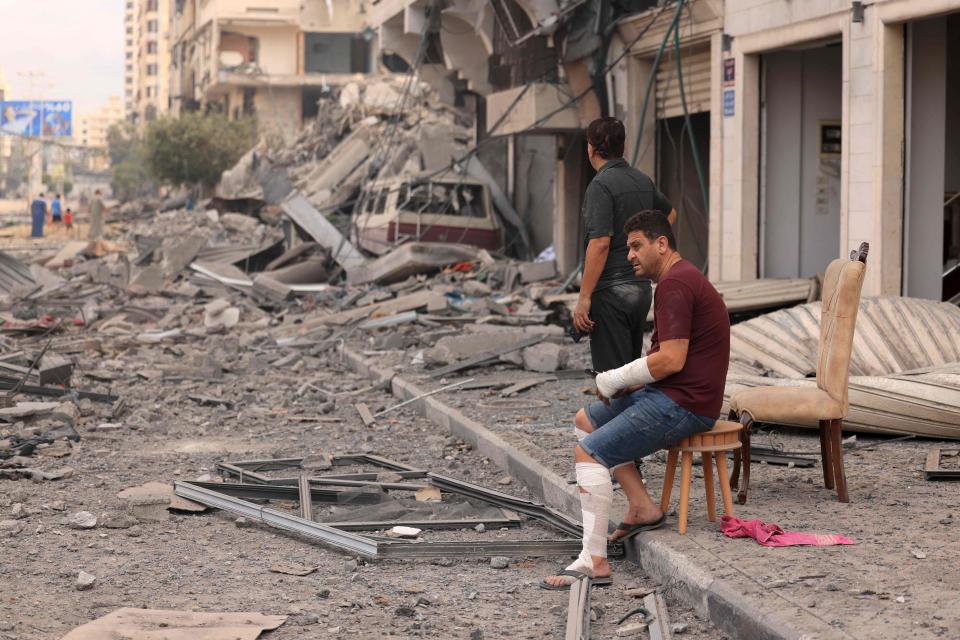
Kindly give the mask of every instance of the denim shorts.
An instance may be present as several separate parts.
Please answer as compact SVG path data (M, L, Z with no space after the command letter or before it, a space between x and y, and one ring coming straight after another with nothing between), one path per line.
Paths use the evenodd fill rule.
M658 389L648 386L623 397L611 400L609 406L598 400L590 403L585 408L586 415L595 429L579 442L579 446L599 463L608 468L640 459L658 450L665 449L694 434L710 430L715 425L716 419L696 415L680 406Z

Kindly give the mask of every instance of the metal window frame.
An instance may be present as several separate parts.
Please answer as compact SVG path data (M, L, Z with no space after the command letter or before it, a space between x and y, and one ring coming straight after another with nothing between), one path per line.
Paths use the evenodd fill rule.
M302 516L311 513L304 510L302 498L309 488L311 500L332 503L351 503L377 502L383 494L351 492L320 488L316 484L334 484L346 475L351 485L368 477L375 478L377 474L345 474L339 477L310 477L305 474L295 478L269 478L256 472L302 467L303 458L220 462L215 467L226 475L238 477L242 483L207 483L176 481L173 488L176 495L260 521L369 558L386 557L422 558L435 557L460 557L577 555L581 549L582 525L574 519L541 503L521 498L441 474L425 471L372 454L349 454L332 457L332 465L369 464L393 470L405 477L429 479L430 485L444 491L480 501L533 518L576 539L464 542L396 540L353 534L348 530L378 530L399 524L428 528L466 528L482 523L500 526L520 526L520 517L505 511L503 519L444 520L417 522L359 522L317 523ZM301 500L301 517L247 501L242 498ZM609 543L608 556L612 558L625 557L623 543ZM365 484L387 489L396 486L409 490L410 484L369 482Z

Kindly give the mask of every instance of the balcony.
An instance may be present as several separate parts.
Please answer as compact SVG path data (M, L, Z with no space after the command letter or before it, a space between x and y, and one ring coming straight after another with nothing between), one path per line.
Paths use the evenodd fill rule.
M581 129L577 111L574 105L568 105L569 97L561 91L561 85L545 83L532 83L528 88L519 87L490 94L486 97L488 135L494 136L523 133L530 134L553 133ZM502 116L503 121L496 125ZM496 130L490 131L495 124Z

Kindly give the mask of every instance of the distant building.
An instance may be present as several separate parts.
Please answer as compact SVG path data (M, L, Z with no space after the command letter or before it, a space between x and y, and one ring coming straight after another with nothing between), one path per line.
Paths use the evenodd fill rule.
M109 165L107 153L107 134L111 126L124 120L124 106L119 96L111 96L106 104L97 111L91 114L82 114L78 116L74 126L74 139L76 143L89 151L87 165L88 169L96 171L105 171Z
M369 73L376 68L374 32L365 30L366 0L275 0L253 6L244 0L170 0L170 40L172 51L170 77L172 110L177 113L216 105L232 118L256 114L261 131L289 135L298 130L304 119L316 115L318 99L326 87L348 81L356 74Z
M0 135L0 194L4 194L7 188L7 178L10 167L13 146L11 137ZM0 69L0 102L10 98L10 88L5 79L2 69Z
M171 0L126 0L125 14L125 106L127 117L141 127L170 110L169 87L170 52L169 35Z

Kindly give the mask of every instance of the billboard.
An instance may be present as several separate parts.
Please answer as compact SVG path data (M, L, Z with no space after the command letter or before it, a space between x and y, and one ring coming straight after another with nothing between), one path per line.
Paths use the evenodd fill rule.
M0 133L37 137L70 137L72 133L72 102L68 100L37 100L33 101L0 101Z

